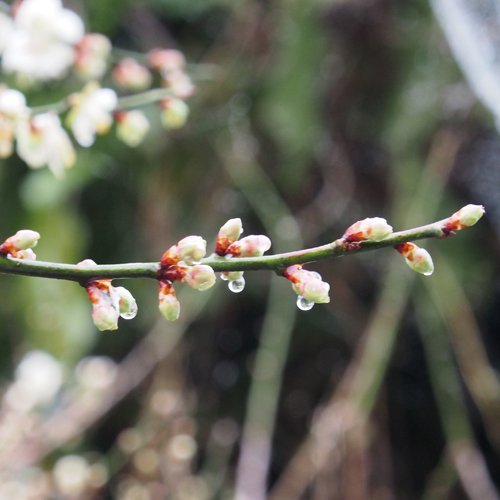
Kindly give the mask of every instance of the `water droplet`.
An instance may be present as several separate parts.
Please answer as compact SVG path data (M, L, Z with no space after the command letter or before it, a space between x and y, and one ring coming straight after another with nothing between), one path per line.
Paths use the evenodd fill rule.
M242 276L241 278L235 280L229 281L228 286L229 290L233 292L234 293L239 293L243 291L245 287L245 280Z
M434 270L433 268L432 270L431 270L427 272L421 273L425 276L429 276L433 274Z
M314 306L314 302L307 299L302 296L298 296L297 299L297 307L301 310L306 311L311 310Z
M130 309L126 311L121 313L120 315L123 319L128 320L135 318L137 314L138 309L136 304L134 304L134 305L130 307Z
M224 281L228 281L228 279L227 274L223 273L221 273L220 276L221 280Z

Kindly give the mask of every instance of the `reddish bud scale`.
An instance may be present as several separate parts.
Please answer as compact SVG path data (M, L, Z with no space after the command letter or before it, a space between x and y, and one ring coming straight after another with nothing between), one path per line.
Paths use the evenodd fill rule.
M93 280L88 282L85 286L86 291L90 302L94 304L98 303L101 299L103 293L109 293L111 286L111 280Z
M177 264L180 260L178 254L176 245L174 245L168 249L162 256L160 263L161 268L166 268L173 265Z
M175 291L172 282L166 280L160 279L159 284L159 293L163 295L174 295L175 297Z
M116 122L119 123L123 122L126 117L127 113L126 111L121 110L117 110L113 112L113 117Z
M226 255L226 252L231 243L227 238L217 238L215 248L215 253L220 256L222 256Z
M287 279L292 283L297 283L300 281L298 275L297 271L301 271L302 267L301 265L294 265L287 267L283 272L283 276Z
M394 247L401 255L406 256L411 252L414 250L414 245L412 245L412 244L405 242L399 244L394 246Z
M176 281L182 281L185 275L187 267L176 265L171 265L167 267L161 267L159 273L159 277L160 283L162 280L166 280L172 283Z

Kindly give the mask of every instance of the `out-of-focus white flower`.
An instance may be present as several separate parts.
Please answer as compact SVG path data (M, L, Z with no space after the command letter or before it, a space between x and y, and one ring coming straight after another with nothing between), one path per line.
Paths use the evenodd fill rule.
M10 387L5 396L7 403L12 407L21 411L28 411L36 406L46 404L50 402L59 390L63 382L63 369L60 363L47 352L38 350L29 352L23 357L16 370L14 384Z
M71 128L77 142L84 147L89 147L94 143L96 134L105 134L110 128L113 122L112 112L117 107L117 96L114 90L106 88L100 88L96 82L89 82L84 88L81 93L74 94L70 97L71 107L68 117L68 123Z
M380 241L391 234L393 230L392 226L389 225L385 219L378 217L367 218L357 222L350 226L344 233L343 237L346 242L375 241Z
M108 38L102 34L94 33L90 33L84 35L76 47L76 59L74 65L76 72L83 78L87 80L100 79L105 73L107 66L107 61L111 52L112 46Z
M136 110L128 112L120 112L116 113L117 129L117 136L130 147L136 147L142 142L150 127L149 122L143 112Z
M13 143L15 135L15 128L19 120L27 116L28 110L25 97L22 93L14 89L4 88L0 87L0 158L5 158L11 155L13 151Z
M161 121L165 128L170 129L177 129L183 127L186 123L189 112L189 108L187 104L180 99L174 98L168 98L160 101L161 113Z
M46 80L60 78L68 71L75 59L75 52L74 45L84 36L84 26L82 21L76 13L63 8L61 0L23 0L16 12L12 28L4 45L2 63L5 71L17 73L29 79L38 80Z
M289 267L285 270L284 275L292 284L292 288L298 296L302 297L307 301L314 303L329 303L330 299L329 295L330 285L322 280L320 275L315 272L302 269L302 265L294 265Z
M57 460L53 470L53 476L55 484L59 492L65 496L67 495L73 497L80 495L84 492L88 485L90 474L90 468L86 459L78 455L67 455Z
M152 80L152 76L148 68L138 63L135 59L129 58L124 58L113 68L112 75L118 86L122 88L136 91L143 90L149 87Z
M434 266L432 258L428 251L420 247L413 243L406 242L395 246L395 249L404 257L407 264L412 270L429 277L434 271Z
M147 55L148 62L153 69L164 72L178 70L184 68L186 61L184 55L179 51L175 49L161 49L157 48L150 51Z
M160 287L159 292L159 309L162 315L169 321L174 321L178 319L180 314L180 304L176 296L174 288L171 282L165 281L160 281L159 283Z
M195 87L189 76L184 71L178 70L169 72L164 76L165 80L173 94L182 99L185 99L193 95L195 91Z
M16 131L17 145L17 153L31 168L39 168L47 165L56 177L61 177L66 169L74 165L76 158L75 151L67 133L63 128L58 115L50 112L37 115L29 119L19 121Z
M12 32L14 28L14 24L12 18L6 15L7 14L0 13L0 54L3 52L7 44L11 37Z

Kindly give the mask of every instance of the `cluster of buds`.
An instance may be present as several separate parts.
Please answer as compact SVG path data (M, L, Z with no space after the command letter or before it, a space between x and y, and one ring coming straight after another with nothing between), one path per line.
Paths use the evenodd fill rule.
M226 258L241 257L258 257L263 256L265 252L269 250L271 246L271 241L267 236L261 235L250 235L245 237L240 240L239 238L243 231L242 222L240 218L235 218L227 221L220 229L216 241L215 253L220 256ZM228 282L228 287L232 292L237 293L243 291L245 284L245 280L243 276L243 271L235 271L231 272L222 272L221 279Z
M6 239L0 246L0 255L11 258L15 258L27 260L36 260L36 255L32 249L37 245L40 235L38 232L30 230L19 230L12 236Z
M323 281L319 273L303 269L302 265L293 265L286 268L282 275L292 283L292 287L297 296L297 307L302 310L306 311L311 309L317 303L329 303L330 299L329 295L330 285Z
M188 236L169 248L162 256L158 278L160 284L159 295L159 309L162 314L167 320L172 321L178 319L180 312L180 304L176 296L173 282L181 282L197 290L202 291L209 289L216 283L216 277L214 271L210 266L199 263L206 253L206 241L199 236Z
M107 279L100 280L90 280L84 285L89 299L92 304L92 320L99 331L118 330L118 321L121 316L124 319L132 319L136 316L138 308L135 300L131 293L124 287L116 287L112 286L112 281ZM87 259L77 264L81 267L91 267L97 265L94 261Z

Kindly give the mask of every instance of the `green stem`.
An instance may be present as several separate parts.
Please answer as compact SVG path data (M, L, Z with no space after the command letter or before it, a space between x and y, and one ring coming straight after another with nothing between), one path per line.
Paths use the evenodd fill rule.
M213 255L203 259L201 263L212 267L215 272L232 271L261 270L272 270L278 272L291 265L307 263L364 251L394 246L400 243L422 239L446 236L442 229L446 219L412 229L393 233L388 237L380 241L362 241L354 249L352 245L346 245L344 240L340 238L328 244L307 249L259 257L246 257L229 259ZM92 279L145 278L157 279L160 266L158 262L116 264L112 265L98 265L83 268L75 265L0 257L0 273L14 274L82 282Z

